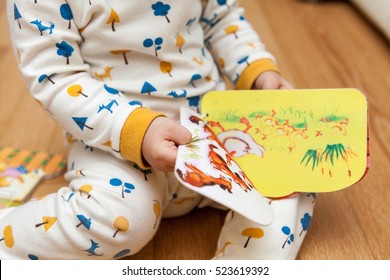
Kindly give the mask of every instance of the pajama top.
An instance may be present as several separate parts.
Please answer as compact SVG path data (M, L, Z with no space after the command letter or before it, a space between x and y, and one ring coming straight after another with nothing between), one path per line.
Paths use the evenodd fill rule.
M209 91L221 88L225 76L234 84L236 89L249 89L258 75L269 70L277 71L273 56L266 51L260 39L245 18L243 9L233 0L211 0L207 1L193 0L130 0L7 0L7 11L12 42L21 72L32 95L52 117L74 137L89 146L108 151L118 157L132 161L143 167L147 167L142 158L141 150L143 137L149 125L157 116L164 115L176 118L181 105L198 109L200 97Z

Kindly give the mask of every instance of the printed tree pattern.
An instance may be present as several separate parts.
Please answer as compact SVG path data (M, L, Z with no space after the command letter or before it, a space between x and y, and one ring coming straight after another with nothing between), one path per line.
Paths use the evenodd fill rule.
M4 244L7 246L5 247L12 248L14 245L14 239L12 230L12 226L10 225L8 225L4 227L3 232L3 236L0 240L0 242L3 242L4 240Z
M20 23L19 19L23 18L22 17L18 9L16 4L14 2L14 21L15 19L18 23L19 29L22 29L21 23Z
M12 1L10 12L11 26L24 43L15 47L21 62L32 50L25 47L29 41L39 41L49 46L41 69L37 68L34 78L41 96L49 96L47 90L59 91L54 97L62 102L62 111L51 106L53 100L40 100L51 114L62 121L62 125L74 135L68 139L79 139L93 150L96 146L109 150L113 153L119 153L119 148L111 146L118 141L106 135L98 135L99 141L89 142L85 139L93 139L109 122L115 119L119 110L126 107L131 110L149 105L143 103L147 96L167 97L167 102L172 102L174 98L180 98L190 106L199 110L200 98L197 94L202 91L202 85L219 80L217 75L212 76L203 69L214 60L209 50L215 49L214 40L218 36L210 35L199 43L197 34L202 27L206 32L219 26L220 14L231 8L226 1L220 0L210 1L210 5L215 6L215 11L207 14L191 12L191 6L186 3L158 0L150 1L143 12L131 9L135 2L113 0L112 5L104 12L102 21L97 25L97 18L92 18L87 24L80 24L80 14L90 14L87 9L96 9L97 1L89 0L80 0L80 10L74 11L71 1L31 0L27 1ZM83 58L80 50L94 39L95 34L104 35L109 43L105 46L101 64L91 64L79 65ZM121 86L121 76L125 66L129 74L138 72L136 61L140 52L153 61L154 67L150 72L136 80L129 79L129 84L135 88L130 96L127 86ZM85 183L76 190L65 193L60 200L68 208L79 199L86 203L90 203L98 189L89 183ZM37 220L32 225L33 230L48 235L59 230L59 218L47 213L40 213ZM86 211L72 214L72 222L68 226L80 234L84 234L94 226L96 217ZM126 182L122 177L114 177L104 183L124 199L130 199L137 188L134 182ZM112 224L108 225L107 236L117 239L130 228L128 213L124 213L112 218ZM104 256L99 238L87 238L82 247L76 249L90 256ZM225 29L217 30L222 38L231 38L231 42L239 40L238 34L244 28L236 20ZM145 210L154 219L153 228L157 227L163 213L161 202L153 199ZM17 228L7 224L3 229L3 236L0 240L0 245L12 248L15 242L13 231ZM232 61L229 57L221 57L227 70L231 65L251 63L250 57L245 53ZM136 33L131 30L126 30L136 18L152 26L150 30L143 29ZM242 234L247 238L246 243L251 244L255 238L261 238L259 231L246 229ZM133 248L125 247L115 252L111 252L109 256L115 259L123 257L131 253ZM75 174L83 179L88 177L87 169L73 164ZM174 85L179 76L183 80L182 84L168 89L160 81L170 79ZM41 259L40 253L30 252L24 256L30 259ZM146 182L152 171L138 168L143 175ZM301 221L303 231L307 230L308 218L304 216ZM121 34L129 34L128 40L120 38ZM91 68L85 71L82 69L87 65ZM191 65L188 69L181 66L186 64ZM140 94L140 101L133 95ZM192 46L200 46L198 51ZM82 80L89 74L88 79Z
M172 64L170 62L162 61L160 63L160 69L162 73L168 73L171 78L172 76L171 72L173 67L172 68Z
M66 64L68 65L70 63L69 58L73 54L74 50L74 48L66 42L64 41L60 42L62 43L57 43L56 45L58 49L57 52L58 55L66 58Z
M157 16L164 16L169 24L170 22L170 21L167 15L171 7L170 6L170 5L162 3L163 2L158 2L152 5L152 9L154 10L154 15Z
M158 219L161 215L161 205L159 201L155 200L154 199L153 208L153 212L156 218L153 228L154 229L155 229L158 221Z
M126 65L128 65L128 60L126 56L127 53L131 51L129 50L114 50L110 51L112 54L117 55L122 55Z
M85 193L87 194L87 198L88 200L91 196L90 193L93 189L93 186L88 184L84 185L82 185L79 189L78 191L81 193Z
M163 39L164 38L158 37L154 39L154 40L150 38L145 39L143 43L143 45L145 48L149 48L153 46L154 48L156 58L158 55L158 51L160 51L162 49Z
M111 178L109 182L111 186L116 187L122 187L122 193L121 191L122 197L123 198L125 198L124 194L126 193L130 194L135 188L135 186L134 185L130 183L124 182L121 179L117 178Z
M118 216L115 220L113 225L116 230L113 236L114 239L118 233L119 232L126 232L129 228L129 222L126 218L122 216Z
M71 86L67 89L68 94L73 97L77 97L81 95L85 97L89 97L87 95L83 93L83 91L82 86L78 84L75 84Z
M303 233L303 232L307 231L310 225L311 221L311 217L309 213L305 213L303 217L302 217L300 221L302 226L302 230L299 235L300 237Z
M260 228L247 228L243 230L241 234L243 236L248 237L244 245L244 247L245 249L248 245L251 238L259 239L263 237L264 235L264 231Z
M179 50L180 53L184 53L182 51L182 49L186 41L184 37L179 33L177 33L176 36L176 46Z
M291 245L293 242L295 238L294 235L291 230L290 227L286 226L283 226L281 230L283 234L285 234L287 237L284 242L282 246L282 249L284 249L286 245L286 244Z
M45 232L46 232L56 223L57 219L56 217L43 216L42 219L43 222L35 225L36 228L43 226Z
M110 24L113 32L115 32L116 31L115 26L115 24L120 22L120 20L119 16L115 10L113 9L111 9L110 17L108 19L106 23L106 24Z
M73 19L73 15L71 10L68 4L64 4L60 6L60 13L63 19L67 20L69 22L68 27L68 29L71 29L71 22Z

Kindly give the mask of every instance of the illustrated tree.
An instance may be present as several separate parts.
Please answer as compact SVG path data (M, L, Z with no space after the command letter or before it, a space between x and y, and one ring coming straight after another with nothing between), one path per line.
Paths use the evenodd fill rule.
M234 35L237 40L238 38L237 34L236 34L239 29L239 26L235 25L231 25L229 26L225 29L225 33L228 34L232 34Z
M126 218L122 216L117 216L115 220L113 225L116 230L113 236L113 238L115 238L118 232L126 232L129 228L129 222Z
M302 235L304 231L307 231L310 225L311 221L311 217L309 213L305 213L303 217L302 217L300 221L302 226L302 230L299 235L300 236Z
M203 77L199 74L194 74L191 78L189 83L195 88L196 88L195 81L199 80Z
M145 39L143 42L143 46L147 48L154 46L155 54L155 56L158 56L158 51L161 50L162 46L161 46L163 43L163 39L161 37L157 37L157 38L153 40L150 38Z
M230 7L227 3L227 0L217 0L217 3L222 6L225 5L229 8Z
M22 17L18 9L16 4L14 2L14 21L15 19L18 23L19 29L22 29L19 19L23 18Z
M128 61L126 55L126 53L130 52L130 50L113 50L109 52L115 55L122 55L124 59L126 65L128 65Z
M115 23L116 23L120 22L120 18L116 11L115 10L111 8L110 16L109 17L106 23L107 24L111 24L112 30L113 32L117 31L115 29Z
M87 199L90 198L91 194L90 196L90 192L93 190L93 186L88 184L84 184L86 185L82 185L79 189L80 193L84 193L88 194Z
M157 90L154 86L147 82L145 82L142 87L141 91L141 95L142 94L148 93L146 94L151 95L152 92L156 92Z
M60 5L60 13L63 19L68 20L68 29L71 29L71 20L73 20L73 15L70 7L67 3Z
M160 218L161 212L161 205L159 201L155 200L154 199L153 210L154 214L156 218L155 223L153 228L154 230L157 224L159 216Z
M118 95L119 97L120 91L114 88L110 87L105 84L104 83L104 88L108 93L114 95Z
M200 110L199 111L200 98L199 96L195 96L193 97L189 97L187 98L189 106L194 107L198 108L197 109L198 114Z
M261 239L264 235L264 231L260 228L247 228L243 230L241 234L243 236L248 237L244 245L244 247L245 249L248 245L251 238Z
M176 47L179 48L179 52L182 53L182 48L184 45L186 41L185 40L183 36L179 33L177 33L175 37L176 37Z
M281 229L284 234L288 236L287 237L285 241L282 246L282 250L284 248L286 244L290 244L289 245L294 241L294 235L295 234L291 233L291 229L287 226L283 226L282 229Z
M76 215L77 219L81 222L75 226L78 228L82 225L87 229L89 230L90 229L92 224L91 219L92 218L88 218L81 214L77 214L79 215Z
M56 43L57 49L58 47L57 54L60 56L62 56L66 58L66 64L69 64L69 57L72 56L73 52L74 52L74 48L66 42L64 41L60 42L62 43Z
M43 215L42 220L44 222L36 224L35 227L37 228L41 226L45 227L44 228L45 233L46 232L54 225L57 220L57 218L55 217L44 216Z
M111 178L109 182L111 186L116 187L122 187L122 198L124 198L124 194L127 193L131 193L131 191L135 189L135 186L133 184L125 182L123 184L122 180L121 180L117 178Z
M77 97L81 95L87 98L88 96L82 92L83 90L82 91L82 86L78 84L73 84L75 85L71 85L67 90L68 94L73 97Z
M170 21L167 15L171 7L170 6L170 5L162 3L163 2L157 2L151 6L154 11L154 15L157 16L164 16L166 19L169 24L170 22Z
M14 244L14 239L12 231L12 226L10 225L8 225L4 227L3 232L3 236L0 240L0 242L4 241L4 243L8 248L12 248Z
M170 77L172 77L171 70L172 72L172 68L173 68L171 63L166 61L161 61L160 64L160 69L162 73L168 73Z
M86 124L86 123L88 119L88 117L72 117L73 120L83 132L84 128L89 128L87 129L93 130L93 128L87 125Z
M55 84L55 82L51 79L52 78L50 77L54 75L51 75L50 76L46 74L43 74L39 76L38 81L40 83L41 83L47 79L48 80L53 84Z
M238 64L241 64L246 63L248 67L249 65L248 60L249 56L246 56L237 61Z

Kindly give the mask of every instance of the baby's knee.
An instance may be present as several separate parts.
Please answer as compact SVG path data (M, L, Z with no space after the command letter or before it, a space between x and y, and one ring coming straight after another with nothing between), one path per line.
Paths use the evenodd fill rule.
M259 225L234 212L230 212L227 217L221 233L215 258L218 259L295 259L298 253L310 224L312 217L313 207L314 203L311 197L305 194L301 194L296 197L282 200L271 201L271 206L274 212L275 217L273 222L269 225Z

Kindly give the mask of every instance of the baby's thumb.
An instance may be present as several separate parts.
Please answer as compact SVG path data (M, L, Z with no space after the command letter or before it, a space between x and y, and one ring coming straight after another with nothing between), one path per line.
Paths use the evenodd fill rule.
M192 136L189 130L183 126L181 125L177 125L171 140L175 142L177 146L178 145L182 145L187 144L191 141Z

